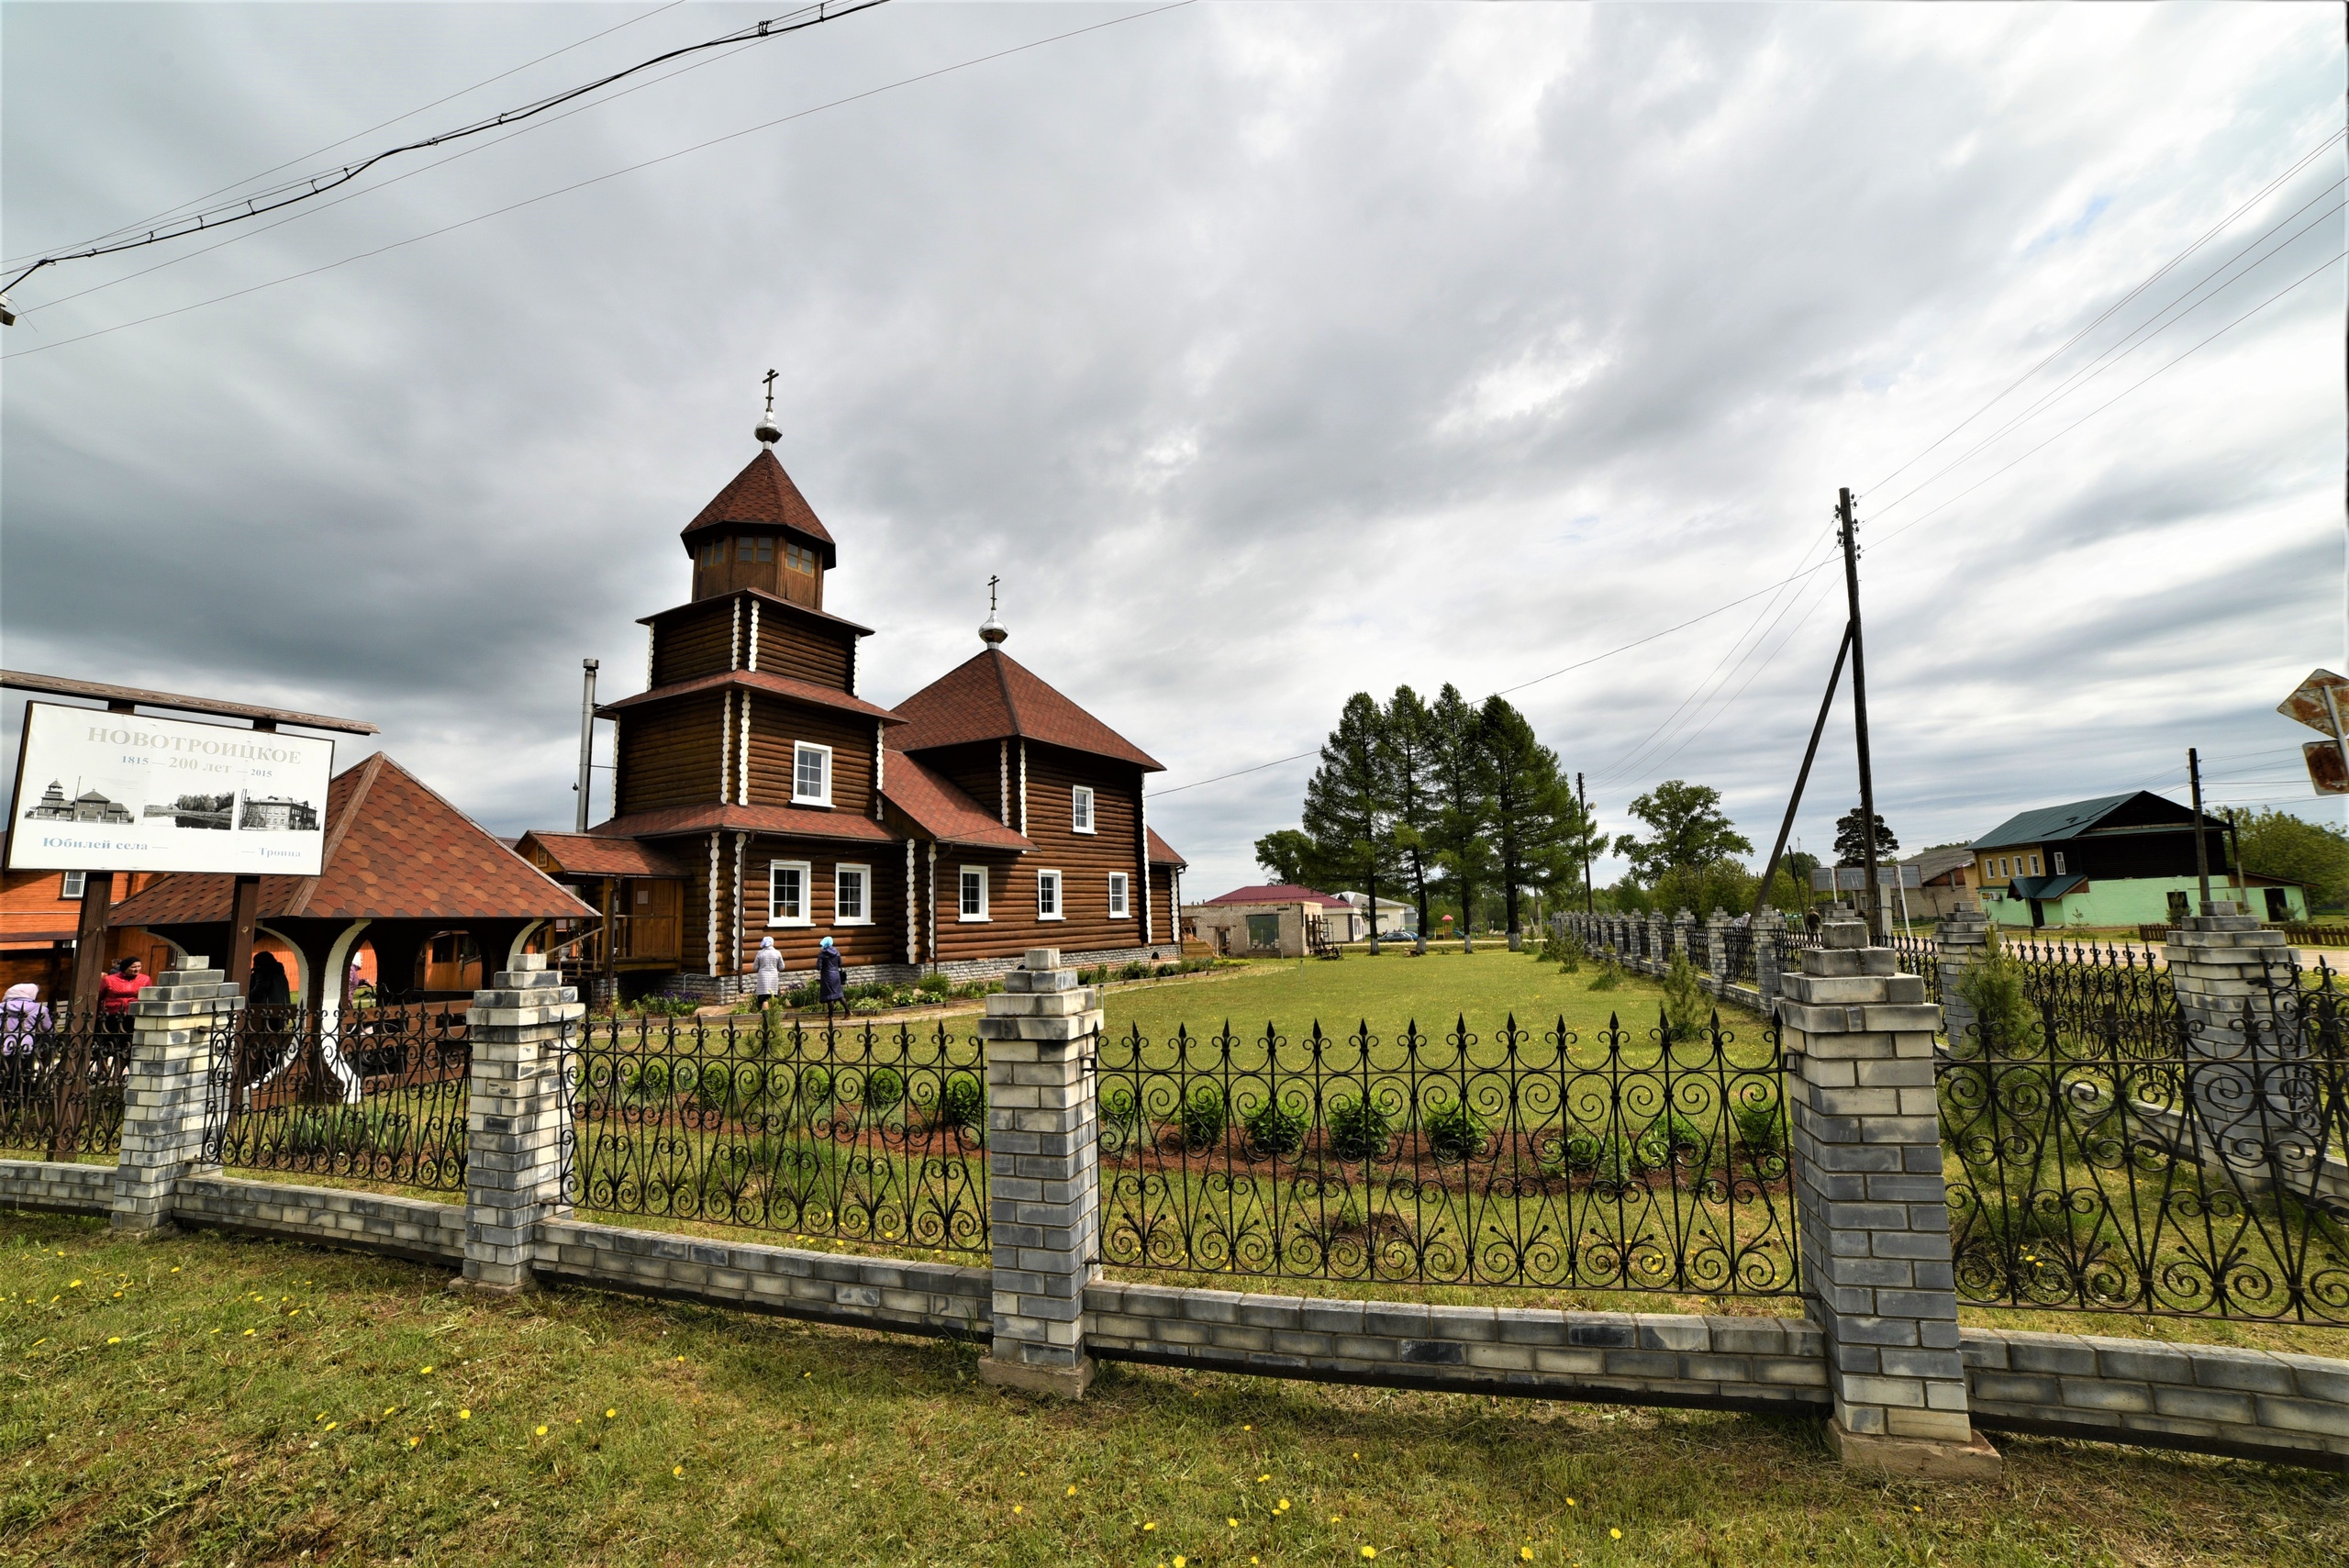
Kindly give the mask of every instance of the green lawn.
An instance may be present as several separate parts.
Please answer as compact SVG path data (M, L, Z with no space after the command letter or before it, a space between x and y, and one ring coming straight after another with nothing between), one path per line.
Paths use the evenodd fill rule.
M1454 945L1414 958L1407 946L1387 946L1375 960L1358 951L1340 960L1260 961L1194 978L1110 989L1105 999L1108 1029L1116 1035L1136 1026L1153 1040L1171 1034L1177 1024L1211 1034L1229 1021L1235 1033L1261 1036L1268 1022L1294 1040L1319 1021L1327 1034L1347 1036L1366 1022L1374 1033L1389 1039L1412 1021L1440 1040L1464 1014L1471 1030L1487 1037L1511 1016L1538 1040L1563 1017L1568 1029L1589 1042L1620 1013L1621 1026L1639 1042L1655 1027L1662 992L1653 982L1627 975L1611 993L1588 989L1599 968L1588 962L1577 974L1564 974L1527 952L1511 953L1498 940L1466 956ZM1762 1022L1739 1009L1727 1007L1721 1016L1724 1028L1758 1036Z
M2027 1439L2006 1440L2009 1476L1993 1488L1943 1488L1865 1481L1832 1465L1815 1422L1412 1394L1109 1367L1082 1407L1038 1405L978 1385L970 1349L569 1290L498 1302L446 1295L442 1273L391 1262L207 1235L129 1244L92 1221L0 1214L0 1357L12 1373L0 1415L0 1563L621 1563L1329 1564L1389 1562L1419 1564L1950 1564L2338 1563L2349 1551L2349 1483L2287 1468Z

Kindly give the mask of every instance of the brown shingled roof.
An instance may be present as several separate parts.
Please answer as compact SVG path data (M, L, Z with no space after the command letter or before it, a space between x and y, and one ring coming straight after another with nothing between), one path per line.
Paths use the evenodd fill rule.
M656 626L669 618L704 610L720 597L749 597L760 600L766 614L785 614L844 628L862 636L872 635L874 629L842 617L794 601L767 590L749 585L729 590L728 595L693 600L638 618L638 624Z
M529 860L533 847L544 851L563 875L587 876L657 877L682 878L688 874L685 868L654 846L632 840L555 831L531 830L518 843L518 852Z
M696 532L729 523L780 526L805 536L820 546L827 570L837 564L837 546L770 449L764 448L682 531L689 552L694 548Z
M383 752L377 752L335 777L328 787L323 871L317 878L263 875L258 906L263 918L431 918L593 917L596 912L567 893ZM111 926L161 926L229 919L234 878L227 874L175 873L161 877L111 910Z
M595 837L632 838L741 831L783 836L885 843L895 842L895 836L873 818L854 813L792 807L711 803L651 809L613 818L590 829Z
M889 726L907 722L895 712L833 688L766 672L733 671L716 673L663 686L597 706L597 717L607 717L649 703L729 687L746 689L873 717Z
M945 843L1029 851L1036 848L1033 842L999 820L965 792L911 756L900 753L886 760L882 795L922 831Z
M1163 771L1162 765L999 650L991 647L896 706L908 724L890 736L889 746L909 752L952 745L1016 736L1133 763L1146 771Z
M1153 865L1167 864L1187 868L1187 862L1161 837L1155 828L1148 828L1147 833L1147 845L1150 863Z

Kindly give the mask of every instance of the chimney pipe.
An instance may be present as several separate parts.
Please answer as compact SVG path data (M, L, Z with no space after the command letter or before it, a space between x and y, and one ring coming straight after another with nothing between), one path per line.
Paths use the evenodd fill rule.
M589 658L583 660L584 683L575 816L576 830L584 834L590 822L590 793L592 782L592 749L596 704L595 697L599 660Z

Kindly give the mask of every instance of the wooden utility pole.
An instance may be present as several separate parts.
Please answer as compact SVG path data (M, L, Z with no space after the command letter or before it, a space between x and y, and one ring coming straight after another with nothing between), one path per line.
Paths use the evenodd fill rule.
M1776 873L1783 858L1831 706L1853 641L1853 628L1847 624L1794 787L1774 847L1760 882L1752 915L1757 918L1767 905ZM1805 908L1809 907L1808 890L1806 886Z
M1585 873L1586 915L1595 913L1595 895L1591 882L1590 822L1583 773L1578 771L1576 776L1576 792L1583 817L1583 835L1584 844L1583 867Z
M2204 828L2203 802L2197 749L2188 748L2188 762L2192 812L2194 817L2194 839L2199 886L2198 913L2208 916L2211 913L2211 904L2207 837Z
M1854 684L1855 735L1861 804L1865 886L1871 944L1883 938L1883 898L1878 882L1872 773L1865 675L1864 643L1856 562L1856 526L1851 489L1840 488L1838 509L1847 585L1848 622Z

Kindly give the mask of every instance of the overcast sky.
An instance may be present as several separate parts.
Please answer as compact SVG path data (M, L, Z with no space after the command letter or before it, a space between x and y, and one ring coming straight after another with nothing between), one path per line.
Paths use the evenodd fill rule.
M1251 841L1295 820L1309 760L1201 783L1315 747L1353 690L1508 689L1617 829L1631 796L1667 777L1712 783L1766 850L1842 627L1834 568L1534 685L1826 561L1835 487L1860 489L1877 800L1905 846L1976 836L2018 808L2182 780L2185 748L2202 747L2218 800L2310 806L2296 727L2271 710L2311 666L2343 662L2343 93L2340 6L1011 6L898 3L724 57L493 145L399 160L294 220L49 270L19 287L0 346L0 628L8 666L371 718L389 752L498 832L570 824L580 657L601 657L607 698L642 688L643 616L687 596L680 528L751 455L761 374L779 369L780 456L841 546L827 606L868 625L862 690L894 702L966 658L997 573L1013 655L1166 763L1152 820L1190 859L1193 895L1255 879ZM6 6L0 249L28 260L286 165L302 173L494 112L782 9L782 6ZM1816 850L1856 795L1848 720L1837 720L1798 832ZM1954 439L1925 449L2056 354Z

